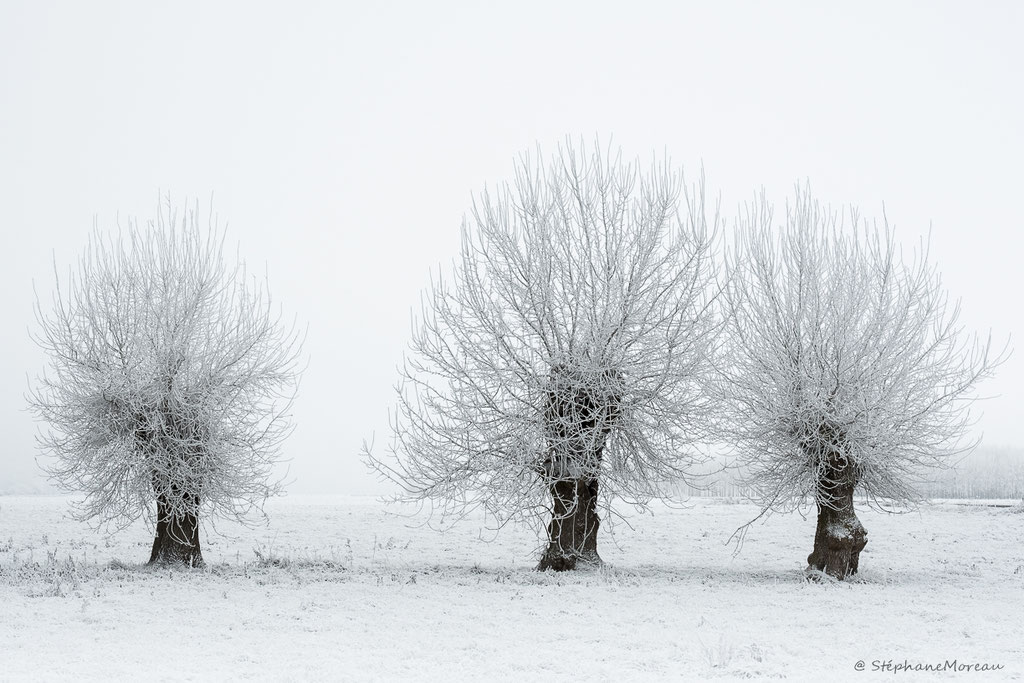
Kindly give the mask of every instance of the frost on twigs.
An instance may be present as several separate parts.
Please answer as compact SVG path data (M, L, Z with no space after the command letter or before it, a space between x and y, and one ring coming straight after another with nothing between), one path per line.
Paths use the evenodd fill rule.
M541 568L566 569L599 562L595 537L601 514L615 496L641 506L663 493L698 457L696 446L704 436L710 404L704 385L718 328L709 310L714 298L711 256L718 218L707 219L703 183L689 188L667 161L656 161L646 168L609 151L565 145L545 169L526 154L518 160L514 182L477 196L463 227L461 254L450 276L435 278L414 324L411 350L401 370L397 408L392 415L393 439L383 454L366 449L371 465L402 487L404 500L433 500L447 517L481 506L495 523L549 520Z
M179 218L169 201L158 210L156 221L143 226L134 221L113 237L95 229L77 268L58 278L50 310L36 303L39 330L34 338L49 356L49 366L29 395L30 407L45 424L38 439L43 453L53 456L46 469L59 486L86 494L76 513L82 518L121 526L143 516L157 529L150 561L200 566L199 512L243 520L281 486L270 478L282 441L290 431L290 407L299 376L300 337L293 325L283 324L263 281L249 275L243 262L228 262L223 255L224 232L212 221L203 229L194 209Z
M906 504L918 501L916 485L924 468L944 465L949 457L974 447L964 442L976 385L993 371L1005 354L991 353L991 340L965 334L959 320L959 303L950 304L925 242L905 260L888 224L867 223L851 210L848 224L839 214L815 202L806 190L801 189L779 220L763 195L742 213L729 257L723 299L728 332L719 361L717 392L723 403L719 432L731 443L764 512L790 509L811 498L818 508L818 526L809 565L841 579L856 572L867 533L852 510L855 490L874 503Z

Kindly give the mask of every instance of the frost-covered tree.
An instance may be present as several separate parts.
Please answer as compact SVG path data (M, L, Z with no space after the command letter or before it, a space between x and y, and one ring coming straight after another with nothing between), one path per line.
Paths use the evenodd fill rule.
M45 424L39 435L41 450L52 457L46 469L60 487L86 494L76 511L81 519L123 525L141 517L156 525L150 563L202 564L199 531L200 513L244 520L281 486L271 477L281 441L290 432L290 406L299 376L300 337L293 325L283 324L263 281L248 275L243 262L223 257L224 234L213 221L204 230L194 209L180 217L169 201L157 211L156 221L144 226L134 222L114 237L95 229L77 269L57 279L51 311L36 302L39 331L34 338L48 354L49 364L29 396L30 407Z
M402 487L404 500L432 500L445 516L482 508L493 522L548 520L546 545L538 569L564 570L599 563L596 531L615 496L641 508L684 474L695 458L711 406L704 390L716 328L709 308L713 298L712 246L717 218L706 221L703 185L686 191L682 176L664 160L644 169L638 162L623 163L620 153L568 145L545 168L525 155L517 162L514 182L478 196L463 226L461 255L449 279L438 278L424 296L422 313L414 322L411 351L402 369L391 444L382 456L366 451L372 466Z
M724 408L720 418L721 432L734 449L765 512L791 509L810 499L817 504L817 529L808 567L841 579L857 571L860 552L866 544L866 532L854 511L854 492L862 493L871 505L917 502L918 474L974 446L964 441L976 384L991 373L999 359L990 354L991 341L966 334L959 320L959 303L951 305L925 243L906 261L887 223L880 228L850 211L850 220L814 201L807 190L799 190L779 222L763 195L741 215L727 261L727 283L723 298L727 324L718 384Z

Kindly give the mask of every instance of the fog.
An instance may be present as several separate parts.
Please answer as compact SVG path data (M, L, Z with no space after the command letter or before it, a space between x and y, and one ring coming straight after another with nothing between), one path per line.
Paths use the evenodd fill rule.
M25 408L25 391L46 360L32 342L34 287L47 302L54 270L75 264L94 222L104 229L153 215L159 193L210 202L244 259L267 274L275 299L308 330L308 366L295 408L296 431L285 446L293 492L386 493L357 456L364 439L386 440L388 407L420 291L456 256L460 223L473 193L510 176L514 156L539 144L548 152L568 136L614 142L629 156L666 152L693 177L703 168L727 218L760 187L781 203L805 179L819 198L837 204L854 203L868 216L886 215L909 250L926 234L951 296L962 299L964 325L995 336L996 344L1024 338L1023 288L1024 188L1024 96L1019 88L1024 10L1014 3L963 4L862 3L840 9L805 3L646 3L626 9L620 3L308 3L280 10L249 3L11 3L0 8L0 185L5 259L0 274L3 333L0 343L0 491L44 489L35 458L35 424ZM1018 352L985 384L977 429L988 444L1018 445L1024 362Z

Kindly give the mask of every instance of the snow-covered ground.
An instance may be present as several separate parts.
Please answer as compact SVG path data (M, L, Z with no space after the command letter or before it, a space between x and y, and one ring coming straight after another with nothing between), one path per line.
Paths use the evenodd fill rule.
M65 497L0 497L0 680L134 679L153 680L685 680L720 678L815 680L1005 680L1024 677L1024 516L1019 509L946 501L901 516L861 510L870 537L856 581L808 583L802 571L813 541L814 519L778 515L753 526L739 555L724 541L757 510L722 499L695 499L684 509L657 508L653 515L633 516L600 540L605 570L565 574L533 572L540 540L528 529L505 528L495 535L470 518L442 534L422 525L423 518L396 515L372 499L349 497L291 497L267 504L271 525L253 530L222 523L205 541L205 570L148 570L151 535L142 524L109 536L69 519ZM905 663L940 665L947 662L1004 666L997 671L910 673L894 670Z

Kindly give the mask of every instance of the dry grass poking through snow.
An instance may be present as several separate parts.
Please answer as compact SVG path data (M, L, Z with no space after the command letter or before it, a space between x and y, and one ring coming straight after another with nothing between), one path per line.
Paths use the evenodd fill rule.
M636 516L599 541L608 567L590 573L540 574L532 570L539 541L529 530L505 529L495 538L471 519L441 535L366 498L288 498L268 506L271 526L257 531L225 526L205 540L206 569L191 571L146 568L151 537L141 525L107 537L68 519L63 498L0 497L0 680L135 678L218 680L237 678L281 680L536 680L554 676L597 681L738 679L879 680L895 674L871 671L874 660L1003 664L1000 672L968 674L972 680L1003 680L1024 675L1024 514L1011 508L943 502L903 516L860 512L870 537L856 582L808 584L801 573L813 539L814 517L780 516L754 526L738 556L724 540L756 512L750 506L703 498L684 509L659 508L654 515ZM861 659L869 670L858 674L853 667Z

